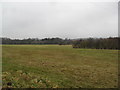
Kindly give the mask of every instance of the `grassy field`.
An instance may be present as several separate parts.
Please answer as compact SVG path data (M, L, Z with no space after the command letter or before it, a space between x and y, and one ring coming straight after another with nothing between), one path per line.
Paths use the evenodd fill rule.
M25 88L65 88L69 87L88 88L112 88L117 87L118 83L118 51L116 50L106 50L86 49L75 49L71 47L73 46L67 45L3 45L2 48L3 49L2 54L2 65L3 71L2 73L3 87L11 87L16 88L20 87Z

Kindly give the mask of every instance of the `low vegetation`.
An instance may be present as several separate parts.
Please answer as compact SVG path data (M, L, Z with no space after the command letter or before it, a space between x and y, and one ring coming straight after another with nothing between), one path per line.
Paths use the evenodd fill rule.
M67 88L65 87L72 88L70 87L77 88L113 88L117 87L118 83L118 50L114 50L92 49L75 49L70 45L20 45L2 45L3 52L2 53L2 66L3 70L2 72L3 88L9 87L10 88Z

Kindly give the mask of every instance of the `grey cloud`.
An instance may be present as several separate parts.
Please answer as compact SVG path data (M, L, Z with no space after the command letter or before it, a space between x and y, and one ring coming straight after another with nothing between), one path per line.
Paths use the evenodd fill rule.
M3 36L5 36L13 38L22 38L35 37L39 38L50 37L72 38L76 38L95 37L103 37L116 36L118 35L117 22L118 17L117 4L116 2L108 2L98 3L94 2L84 3L79 3L59 2L54 2L50 3L46 2L46 3L41 2L39 3L5 3L3 6Z

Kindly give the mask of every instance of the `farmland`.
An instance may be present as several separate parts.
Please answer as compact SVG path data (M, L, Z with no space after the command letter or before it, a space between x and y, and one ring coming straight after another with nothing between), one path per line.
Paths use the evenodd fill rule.
M72 48L72 46L70 45L2 45L2 77L3 87L22 88L65 88L67 87L72 88L70 87L79 88L112 88L117 87L118 79L118 50L90 49L83 49L79 48L79 49Z

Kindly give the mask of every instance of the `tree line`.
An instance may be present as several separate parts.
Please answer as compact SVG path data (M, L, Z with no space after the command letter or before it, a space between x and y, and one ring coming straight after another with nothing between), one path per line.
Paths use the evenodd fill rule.
M85 48L98 49L119 49L120 48L119 44L120 42L120 38L118 37L111 37L107 38L98 38L94 39L96 38L81 39L77 40L73 42L73 48Z
M73 48L84 48L99 49L119 49L120 45L119 46L120 41L120 37L116 37L102 38L94 38L78 39L66 39L68 38L64 39L60 38L56 37L58 38L48 38L40 39L36 38L20 39L15 39L5 38L0 38L1 39L2 39L2 43L0 42L2 44L30 44L43 45L50 44L65 45L72 45Z
M35 38L21 39L23 40L17 39L4 38L0 38L2 39L2 44L53 44L66 45L66 44L69 45L67 44L72 44L72 40L68 39L54 38L47 38L41 39Z

